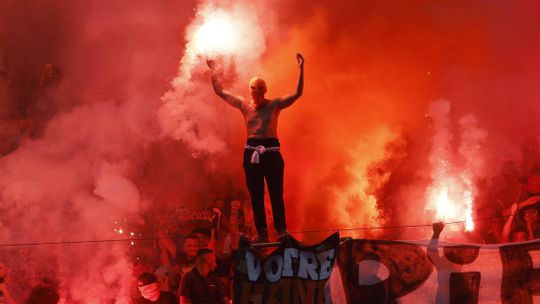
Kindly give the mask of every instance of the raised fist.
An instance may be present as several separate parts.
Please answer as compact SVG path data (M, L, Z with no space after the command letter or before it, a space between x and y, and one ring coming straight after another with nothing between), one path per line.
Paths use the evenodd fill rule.
M518 203L514 203L513 205L512 203L511 210L511 215L516 215L519 209L519 205Z
M207 62L207 64L210 70L214 70L215 66L215 64L214 60L210 59L208 59Z
M444 226L445 226L443 222L437 222L432 224L434 234L440 234L444 228Z

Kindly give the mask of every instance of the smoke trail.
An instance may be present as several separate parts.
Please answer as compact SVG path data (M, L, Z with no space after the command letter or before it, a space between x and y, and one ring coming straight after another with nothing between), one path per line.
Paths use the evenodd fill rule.
M486 177L483 160L484 153L483 148L487 135L486 131L478 127L478 122L475 116L471 114L464 115L459 121L461 127L457 155L452 148L452 129L450 115L450 102L446 100L438 100L431 105L429 113L433 120L433 127L432 146L430 155L431 173L432 182L426 190L426 210L434 212L434 220L445 221L465 220L465 231L474 231L474 224L472 220L474 205L474 200L477 194L476 182Z
M473 203L478 192L476 188L476 183L478 180L485 179L487 175L484 160L484 152L483 150L488 132L478 127L478 119L474 115L470 114L462 117L459 121L461 127L460 144L458 151L463 160L463 166L460 174L462 181L465 186L465 190L463 194L465 204L466 224L466 231L473 231L474 225L472 221L473 209Z
M433 182L432 186L427 191L427 200L426 209L431 210L436 212L436 218L444 221L443 216L449 216L451 211L454 214L453 205L449 200L449 191L453 191L456 189L449 189L454 182L450 180L453 173L451 145L452 136L449 116L450 110L450 102L446 100L440 100L433 103L429 110L429 114L433 119L433 127L434 133L432 137L432 150L429 161L433 169L431 175Z
M227 6L221 7L210 2L202 2L197 9L195 18L186 30L186 47L178 69L178 76L171 82L172 88L161 97L163 104L159 112L159 116L163 134L182 141L196 154L201 152L213 154L225 151L227 144L225 140L224 119L221 107L217 106L218 99L212 92L206 65L206 59L216 59L220 69L226 72L226 80L232 80L247 84L246 80L256 67L261 55L265 49L264 33L259 23L257 11L253 4L242 1L236 1Z

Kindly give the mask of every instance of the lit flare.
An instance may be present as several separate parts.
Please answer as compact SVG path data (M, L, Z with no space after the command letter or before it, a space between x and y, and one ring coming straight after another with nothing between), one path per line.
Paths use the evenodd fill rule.
M235 53L239 43L236 33L236 25L231 16L223 11L212 11L207 13L202 24L195 30L192 42L192 47L195 53L209 56L222 55L226 55Z

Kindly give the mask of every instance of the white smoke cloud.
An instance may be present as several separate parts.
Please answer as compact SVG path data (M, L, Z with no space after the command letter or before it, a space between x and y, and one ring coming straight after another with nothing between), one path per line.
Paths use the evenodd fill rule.
M113 167L109 164L105 164L100 167L98 175L96 177L94 194L102 198L108 203L123 209L125 212L134 213L139 212L140 193L139 191L132 181L122 176L124 174L114 171L124 171L124 170Z
M50 29L44 22L30 41L53 32L69 43L50 51L60 60L53 62L61 68L63 76L58 86L47 90L37 102L50 118L39 137L26 140L16 151L0 159L1 243L82 241L104 240L122 237L115 230L115 220L130 216L140 224L138 213L157 206L149 191L159 187L168 200L173 193L175 200L182 203L203 195L208 185L203 166L186 153L183 145L167 146L170 141L160 139L159 126L167 137L182 140L193 153L215 153L225 151L226 141L222 112L224 106L213 94L204 59L210 56L218 61L228 80L248 78L248 71L255 67L265 48L263 31L258 24L256 8L247 2L235 2L225 8L201 3L195 17L186 29L186 48L170 91L163 95L177 59L179 25L186 26L194 11L185 10L187 3L166 4L92 5L86 3L79 6L37 5L35 14L52 15L55 27ZM92 243L21 247L2 257L15 273L25 274L13 279L16 297L23 302L32 286L45 277L57 280L63 303L79 302L88 303L128 303L133 282L128 242ZM228 15L236 35L234 55L214 52L194 45L196 30L217 12ZM64 37L56 32L59 28L70 28ZM200 202L193 201L193 209ZM2 105L8 102L2 97Z
M120 217L129 212L138 212L139 192L123 168L132 167L130 156L134 148L141 144L141 139L126 124L121 108L110 104L97 104L90 107L82 107L59 116L53 120L43 138L27 142L16 151L0 160L0 178L2 203L4 207L9 206L3 218L8 220L6 227L11 234L2 241L12 243L110 239L114 236L112 219ZM125 298L131 284L127 250L129 244L124 243L94 245L61 245L39 248L40 254L35 263L24 266L35 267L31 270L36 276L47 266L43 261L48 259L57 268L46 274L60 281L61 291L73 300L95 299L96 304L115 298ZM17 260L11 260L12 267L23 267ZM22 283L30 284L39 277Z
M38 129L40 136L27 139L14 152L0 158L0 199L1 243L25 243L87 241L106 240L123 237L114 232L114 220L141 211L141 191L136 181L140 169L141 151L158 136L156 115L160 92L151 97L156 88L161 92L166 83L159 60L175 42L173 34L168 47L160 47L151 40L156 33L165 34L178 24L176 10L158 6L144 7L132 4L128 6L99 6L94 10L86 10L87 3L81 3L81 7L55 2L28 7L23 4L14 4L6 9L28 12L20 16L35 28L30 31L17 23L7 22L2 14L2 24L13 33L28 40L16 42L32 46L43 37L59 37L60 42L70 41L57 48L56 40L48 41L54 49L34 48L35 52L53 52L52 60L64 73L57 87L47 88L36 102L49 119L46 129ZM32 287L45 277L58 282L62 303L128 303L133 285L129 242L113 242L23 246L4 249L1 258L12 270L9 287L19 303L24 303ZM27 60L26 53L10 51L10 62ZM167 29L165 17L175 22ZM140 20L140 11L144 11L148 18ZM1 105L10 102L2 94ZM31 15L42 21L28 20ZM70 29L60 33L58 28ZM116 18L120 15L124 16L123 21ZM162 82L155 85L154 78ZM72 16L80 17L73 21Z
M210 78L207 71L206 60L213 59L217 60L218 69L227 73L226 78L233 79L238 83L247 83L247 79L257 65L265 49L264 33L259 20L257 8L252 4L242 1L237 1L225 7L205 2L197 8L196 17L186 30L186 41L185 52L180 62L177 77L171 82L172 88L162 96L163 104L159 112L159 116L163 134L182 141L195 153L219 153L225 151L227 144L225 140L224 119L220 102L211 89ZM239 89L234 85L232 89Z
M444 221L456 221L465 220L465 230L474 230L472 219L475 195L477 194L475 183L478 179L486 176L483 159L485 154L484 145L487 136L487 132L479 127L477 118L472 114L463 115L459 120L460 127L460 134L457 151L454 149L452 128L451 105L448 100L438 100L430 105L429 114L433 121L432 147L429 160L432 168L431 174L432 182L426 190L426 210L431 210L435 212L435 220Z

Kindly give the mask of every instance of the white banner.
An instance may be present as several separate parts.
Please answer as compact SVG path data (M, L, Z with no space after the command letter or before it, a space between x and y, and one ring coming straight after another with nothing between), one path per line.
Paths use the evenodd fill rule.
M366 240L352 240L341 245L337 268L333 271L328 288L332 303L402 303L406 304L433 303L540 303L540 241L511 244L493 245L464 245L423 241L409 242Z

